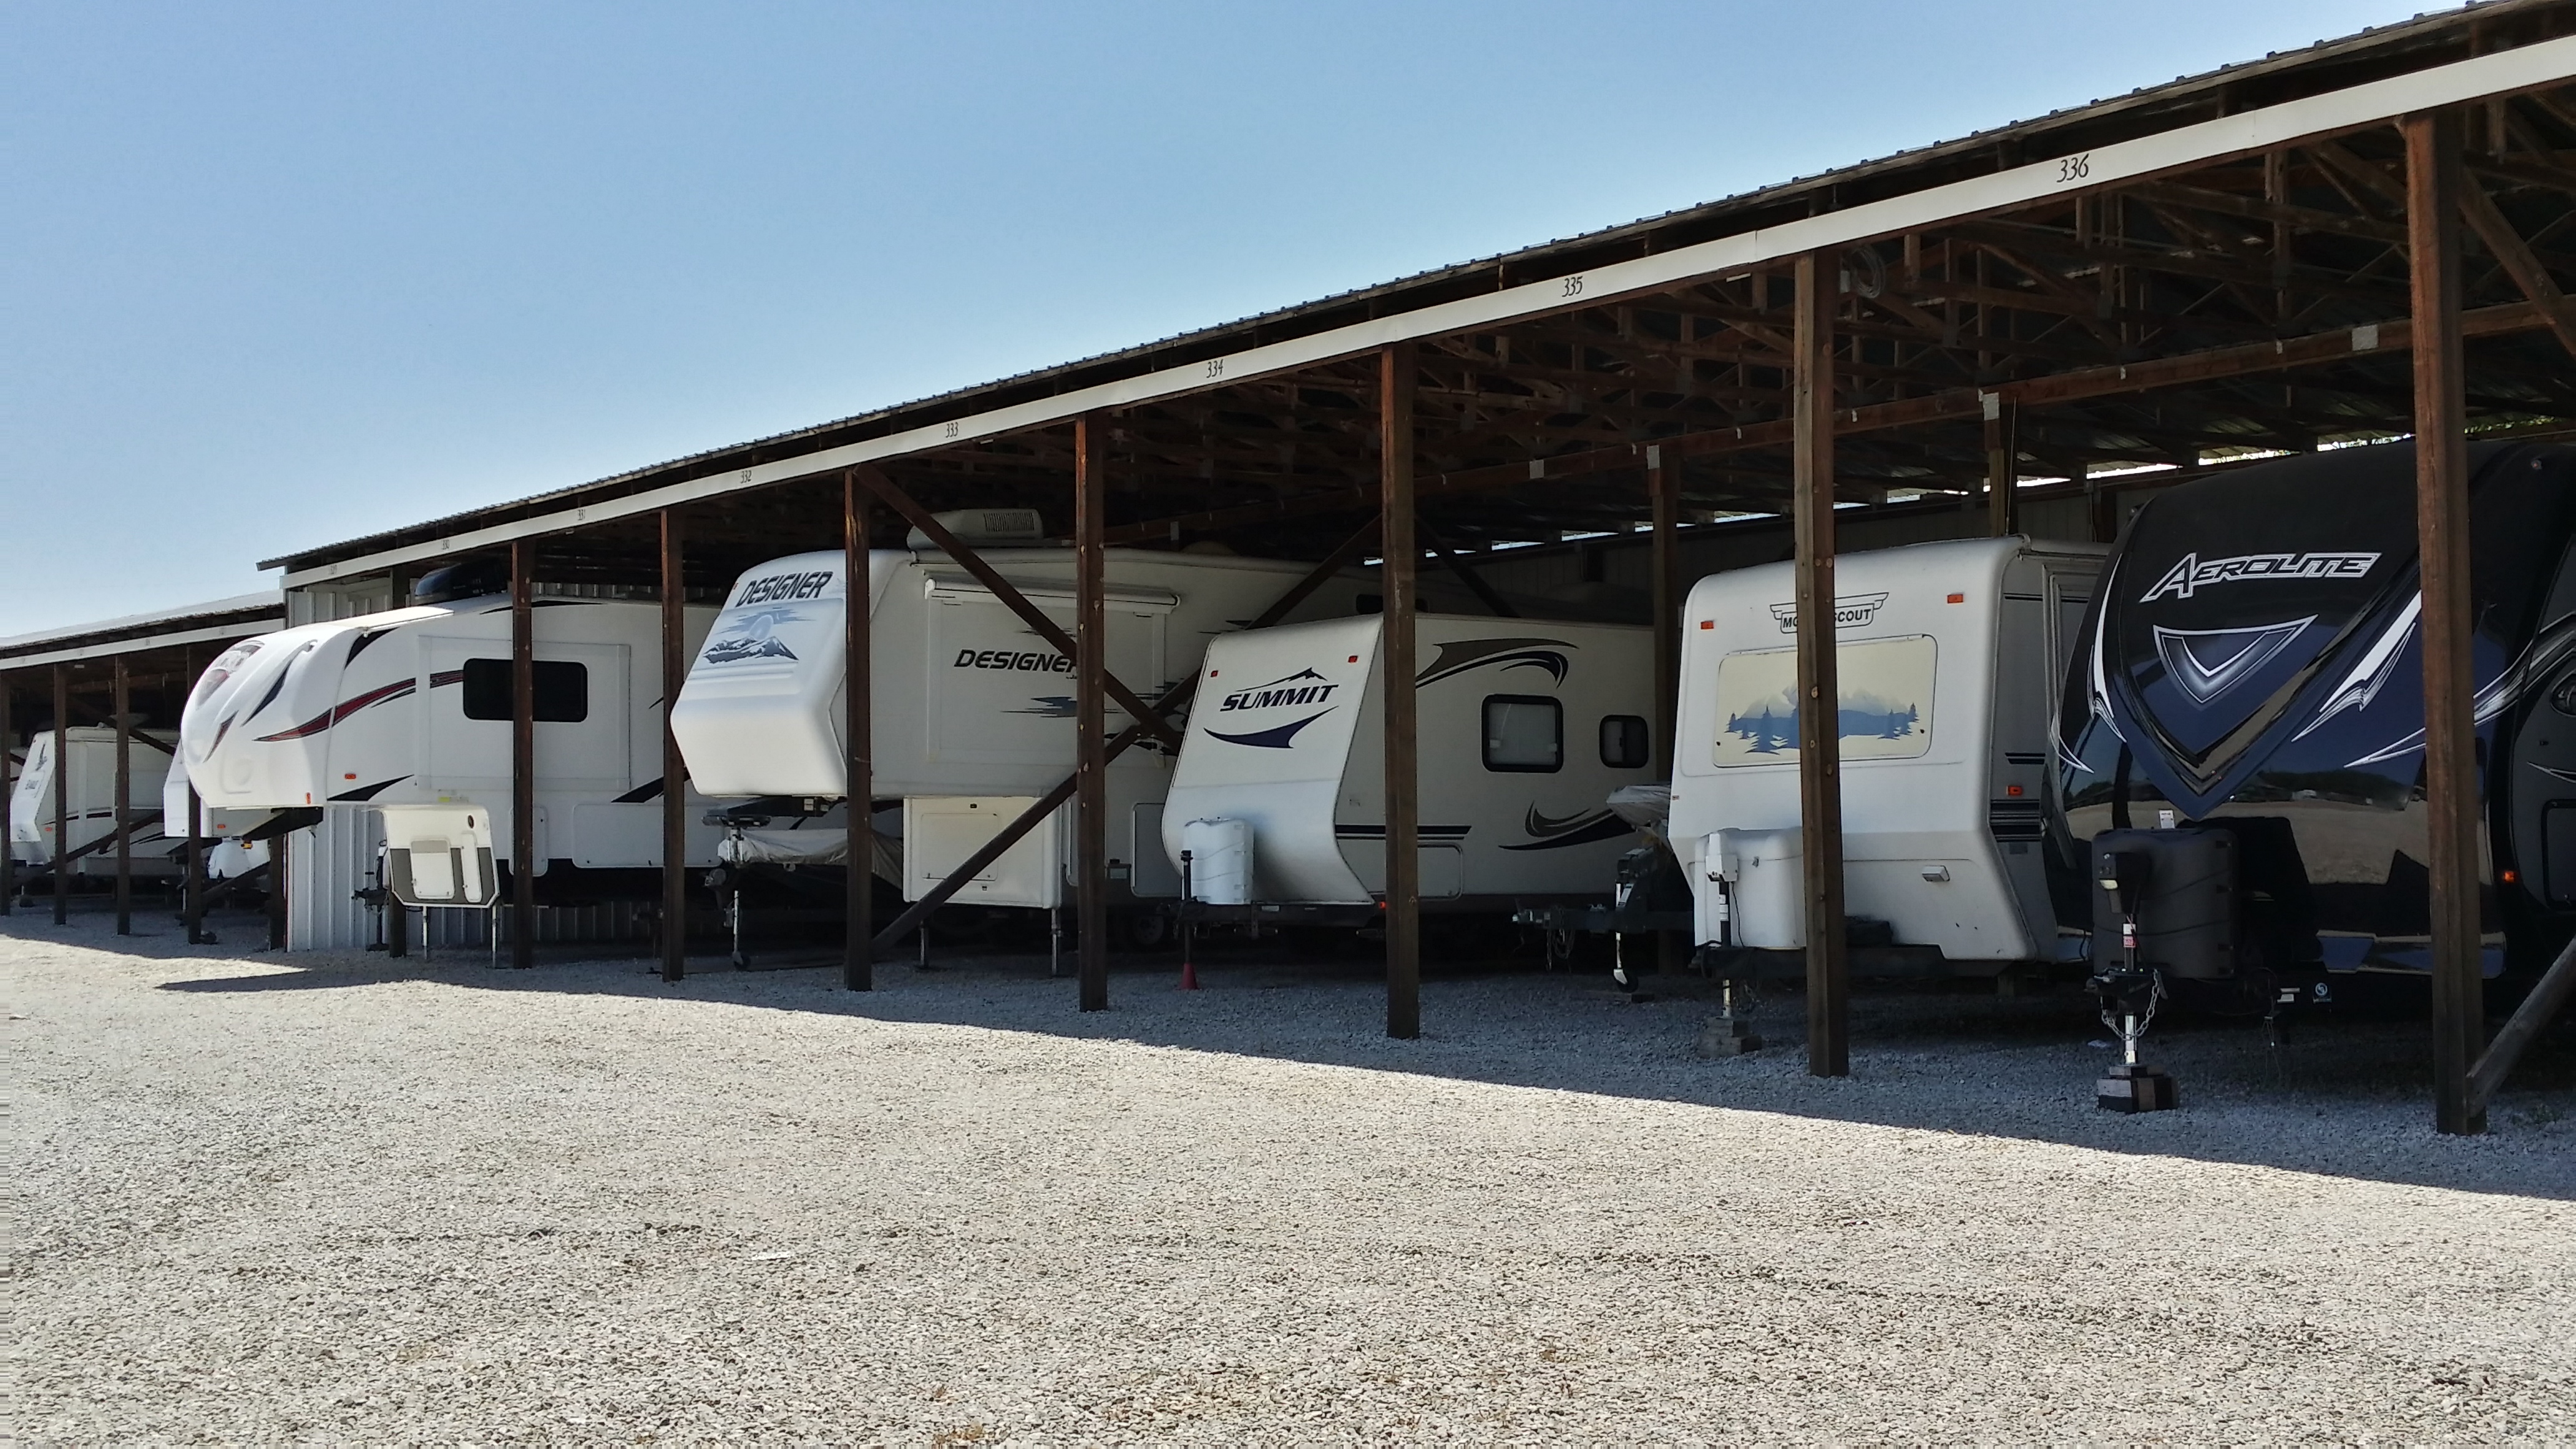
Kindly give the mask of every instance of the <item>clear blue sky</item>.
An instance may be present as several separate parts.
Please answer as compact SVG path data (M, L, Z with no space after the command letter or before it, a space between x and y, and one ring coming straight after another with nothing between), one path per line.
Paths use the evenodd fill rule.
M1999 3L1179 4L172 3L7 0L0 21L0 636L260 588L255 559L507 499L1753 188L2407 17L2410 0L2003 0Z

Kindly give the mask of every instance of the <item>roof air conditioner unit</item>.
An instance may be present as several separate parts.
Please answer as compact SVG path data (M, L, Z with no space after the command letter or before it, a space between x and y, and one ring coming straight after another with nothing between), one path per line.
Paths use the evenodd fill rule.
M960 541L969 544L1026 543L1042 542L1045 536L1042 518L1038 510L1027 508L978 508L934 513L935 520ZM918 550L936 547L929 535L918 527L908 533L907 547Z

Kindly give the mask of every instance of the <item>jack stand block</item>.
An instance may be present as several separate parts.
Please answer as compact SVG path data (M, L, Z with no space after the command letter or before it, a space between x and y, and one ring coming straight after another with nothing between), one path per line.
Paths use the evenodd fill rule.
M1703 1022L1694 1046L1695 1054L1703 1058L1715 1058L1741 1056L1758 1052L1763 1047L1763 1040L1752 1031L1750 1022L1740 1018L1719 1016L1709 1018Z
M2097 1109L2130 1114L2171 1110L2179 1106L2175 1086L2170 1076L2143 1065L2125 1063L2112 1066L2106 1076L2097 1080Z

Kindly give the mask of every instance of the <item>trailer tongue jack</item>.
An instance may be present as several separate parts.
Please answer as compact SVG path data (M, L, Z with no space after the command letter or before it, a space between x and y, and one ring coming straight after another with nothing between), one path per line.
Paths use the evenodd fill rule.
M2091 982L2102 1003L2102 1019L2121 1039L2123 1060L2097 1081L2096 1108L2127 1113L2169 1110L2178 1105L2173 1079L2140 1063L2139 1044L2166 994L2161 972L2140 964L2138 916L2149 874L2149 857L2141 852L2106 851L2099 854L2097 874L2101 887L2118 904L2122 925L2122 957L2118 965L2101 968Z

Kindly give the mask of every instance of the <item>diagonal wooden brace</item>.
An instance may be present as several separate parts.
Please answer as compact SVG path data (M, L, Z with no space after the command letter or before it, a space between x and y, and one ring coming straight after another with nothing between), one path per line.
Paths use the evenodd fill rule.
M129 839L144 826L159 824L162 813L159 809L132 811L127 823L88 843L57 855L55 859L37 865L37 875L30 878L29 884L72 862L94 854L113 850L120 839ZM57 827L58 840L63 832L58 822Z
M2551 331L2571 356L2576 356L2576 310L2523 239L2514 230L2495 203L2475 181L2464 177L2459 199L2461 211L2489 252L2541 313Z
M958 868L877 934L870 948L872 953L888 950L1028 833L1072 798L1078 780L1070 775L969 856ZM1274 625L1377 541L1380 534L1375 516L1246 627L1250 630ZM1167 691L1153 706L1153 718L1186 702L1193 694L1199 677L1194 668L1192 676ZM1114 760L1144 737L1139 726L1132 724L1105 744L1105 759Z
M116 719L111 711L100 711L86 701L75 698L73 702L75 709L94 718L101 727L110 728L125 736L132 743L176 758L177 752L175 747L145 735Z
M1416 527L1445 566L1497 617L1518 618L1520 614L1481 574L1424 519L1417 516Z
M272 865L264 861L240 874L226 877L208 887L200 902L201 908L215 903L238 888L256 885L265 890Z
M2576 995L2576 940L2571 940L2475 1062L2469 1073L2470 1090L2474 1107L2482 1113L2526 1049Z
M1077 643L969 547L958 540L926 510L878 470L863 467L852 470L854 479L928 536L948 556L963 567L1040 636L1070 659L1079 658ZM1105 690L1138 725L1177 751L1181 742L1180 733L1151 706L1103 670Z

